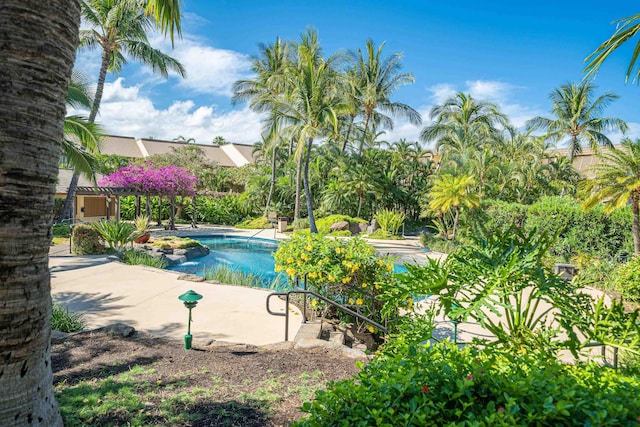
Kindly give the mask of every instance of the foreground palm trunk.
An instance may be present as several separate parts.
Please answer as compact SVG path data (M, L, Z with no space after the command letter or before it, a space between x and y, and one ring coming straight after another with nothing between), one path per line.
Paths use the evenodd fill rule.
M78 1L60 0L3 0L0 5L0 86L2 93L0 102L0 426L28 425L57 426L63 424L53 396L50 356L50 277L48 267L48 250L51 236L52 210L65 111L65 99L78 41L80 6Z

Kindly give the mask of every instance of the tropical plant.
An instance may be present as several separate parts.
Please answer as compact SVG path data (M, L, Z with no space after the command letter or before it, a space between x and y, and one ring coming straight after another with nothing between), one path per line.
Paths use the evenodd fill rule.
M640 30L640 13L614 21L616 25L616 29L613 35L605 41L593 52L584 61L588 62L584 70L587 74L586 77L595 76L603 63L611 54L628 41L637 35ZM633 79L634 83L640 75L640 68L636 67L637 60L640 53L640 42L638 42L633 52L626 72L625 81L628 81L633 74ZM636 70L634 75L634 67Z
M600 162L592 167L595 177L583 183L582 191L589 196L583 203L583 208L590 209L602 201L605 205L605 212L610 212L614 210L623 208L630 204L633 215L632 229L634 242L634 251L637 256L640 252L640 138L635 141L625 138L621 143L621 149L613 148L600 155Z
M139 216L135 218L134 222L135 228L135 232L140 235L146 233L150 230L149 218L146 216Z
M167 262L161 257L151 255L145 251L133 249L127 249L122 252L122 258L123 262L129 265L143 265L163 269L167 267Z
M223 284L250 287L263 288L270 287L271 284L266 281L265 278L260 275L252 273L247 273L229 266L224 265L220 265L213 268L205 268L203 275L206 281L216 281Z
M374 41L370 39L366 42L365 53L360 49L350 54L354 69L351 75L354 81L352 85L355 91L356 105L361 108L361 113L364 119L362 136L359 143L358 154L362 155L367 135L376 135L379 124L384 128L393 129L393 119L387 115L396 116L408 119L412 124L417 125L422 124L422 118L416 110L405 104L391 101L390 98L394 91L400 87L415 82L412 73L401 73L402 63L402 53L394 53L386 58L382 57L385 41L376 48Z
M139 235L135 233L135 227L131 224L127 222L117 221L111 221L102 219L99 221L91 225L101 236L111 249L121 252L124 250L126 244L132 243L135 238L139 237Z
M530 130L541 130L546 132L546 136L550 141L557 142L566 137L569 137L568 157L571 164L576 154L582 153L582 147L587 144L591 147L594 153L599 153L599 145L610 147L613 145L610 139L606 136L605 131L616 131L625 132L628 128L625 122L618 118L606 118L600 117L604 111L618 96L610 92L606 92L594 99L595 86L590 81L584 81L580 83L569 83L561 86L550 93L549 98L552 103L552 113L555 118L535 117L527 122L526 127Z
M14 297L5 301L0 312L0 324L4 332L0 338L0 352L3 356L3 374L0 378L0 389L6 391L0 398L0 425L11 426L37 423L49 426L62 426L62 421L54 398L49 344L51 305L48 260L54 185L57 176L60 148L64 133L63 126L66 97L77 45L80 16L80 2L20 0L7 0L2 3L0 44L11 47L3 50L3 71L0 75L0 85L3 89L3 106L0 110L0 127L4 130L0 139L0 174L2 178L0 212L3 220L0 224L0 272L3 292ZM151 0L147 4L159 17L163 31L179 30L179 1Z
M453 223L451 240L455 241L459 220L461 206L471 208L479 206L479 197L473 193L473 186L475 183L474 177L463 175L458 177L447 174L435 178L429 197L429 207L441 215L447 214L452 208L454 218Z
M61 165L71 167L76 174L83 174L94 182L96 182L95 174L99 167L98 157L102 134L102 130L99 126L80 115L67 115L64 124L65 136L62 143L62 154ZM71 108L91 108L91 99L89 95L89 86L85 77L74 71L70 82L67 97L67 106Z
M62 306L61 304L53 303L51 317L51 331L58 331L66 333L70 333L82 331L86 326L86 321L81 313L70 312L68 308Z
M297 150L296 155L304 159L303 182L311 232L317 232L313 211L311 190L309 180L309 164L312 153L313 144L316 138L337 132L337 117L343 105L337 87L337 74L332 67L334 59L323 59L321 49L316 31L309 29L302 37L297 47L296 58L296 65L287 76L287 84L290 89L290 93L287 97L281 96L274 100L274 104L277 110L277 118L287 125L283 130L284 134L289 135L297 141Z
M381 229L386 233L393 235L397 235L400 228L404 222L406 216L401 212L396 212L391 210L383 209L377 212L374 216L378 223Z
M640 390L639 377L594 362L570 365L538 353L512 354L469 346L461 348L451 343L433 344L400 344L379 354L352 379L329 383L327 389L316 393L315 399L305 403L302 408L309 416L294 423L296 427L355 426L464 426L468 425L489 426L548 426L552 425L573 426L618 424L631 426L637 423L637 414L640 410L640 401L635 397Z

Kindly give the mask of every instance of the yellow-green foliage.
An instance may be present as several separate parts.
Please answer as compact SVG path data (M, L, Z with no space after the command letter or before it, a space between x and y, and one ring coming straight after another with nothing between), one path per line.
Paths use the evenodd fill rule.
M387 256L380 257L373 247L360 238L344 239L334 239L316 234L295 234L292 238L281 244L275 255L275 269L286 273L290 279L307 276L308 288L338 302L351 306L362 314L379 322L384 320L380 312L384 306L378 297L395 283L393 258Z
M268 219L269 218L263 217L257 217L259 218L248 219L240 223L235 225L236 228L243 229L260 229L271 228L271 224Z
M158 247L164 249L183 249L193 247L202 246L199 242L189 238L185 238L174 236L164 236L166 237L155 238L150 244L154 247Z
M329 234L331 231L330 227L335 223L343 221L347 221L351 225L359 223L367 223L367 221L363 219L359 218L353 218L349 216L345 215L336 215L338 214L316 219L316 226L320 234Z

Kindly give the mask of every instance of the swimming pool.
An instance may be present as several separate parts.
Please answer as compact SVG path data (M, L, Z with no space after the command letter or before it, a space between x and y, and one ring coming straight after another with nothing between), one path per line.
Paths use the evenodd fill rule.
M221 235L212 235L210 236L188 236L209 247L210 252L207 256L169 267L167 269L193 275L204 276L205 269L214 269L220 266L226 266L247 273L253 273L263 278L264 286L269 287L273 281L280 277L284 286L287 278L274 271L275 261L272 254L278 249L277 241L258 238L251 238ZM395 273L401 273L406 272L404 265L395 265Z
M277 242L272 240L256 238L236 237L220 235L213 236L189 236L210 248L210 253L204 257L185 262L168 268L170 270L203 276L206 269L214 269L220 266L224 266L261 276L267 285L279 276L274 270L275 261L272 254L277 250Z

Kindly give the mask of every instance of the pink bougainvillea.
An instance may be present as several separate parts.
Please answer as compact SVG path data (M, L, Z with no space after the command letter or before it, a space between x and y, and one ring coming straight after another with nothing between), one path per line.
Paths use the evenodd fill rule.
M165 166L156 166L150 161L146 161L143 165L139 164L130 165L120 169L114 173L104 177L99 183L100 186L123 187L133 189L146 194L154 194L171 197L174 196L194 196L198 180L190 171L173 165Z

